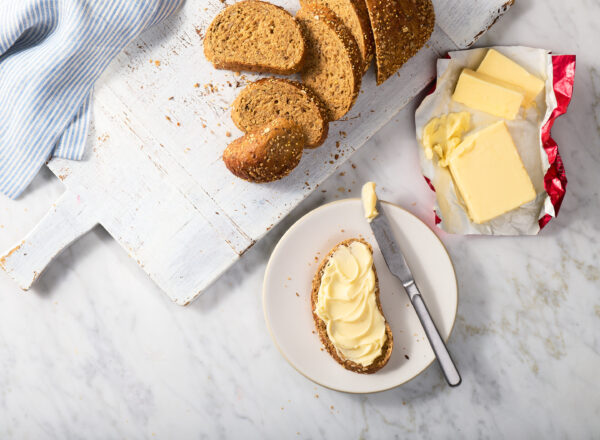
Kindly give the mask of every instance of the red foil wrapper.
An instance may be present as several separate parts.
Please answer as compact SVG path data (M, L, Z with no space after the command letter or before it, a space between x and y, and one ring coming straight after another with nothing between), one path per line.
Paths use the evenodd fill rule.
M571 99L573 91L576 63L576 59L575 55L552 55L553 73L553 87L557 102L557 106L554 110L546 124L542 126L541 133L541 137L544 150L547 155L550 166L544 177L544 187L550 198L551 203L554 207L555 216L558 215L559 210L566 191L567 181L566 175L562 160L559 153L557 143L551 138L551 129L557 117L565 113ZM545 214L539 221L540 230L553 218L550 214Z

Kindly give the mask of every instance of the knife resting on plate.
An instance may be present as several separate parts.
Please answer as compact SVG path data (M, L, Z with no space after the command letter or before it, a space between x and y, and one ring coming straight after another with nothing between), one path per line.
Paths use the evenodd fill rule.
M429 312L400 247L394 238L389 220L384 211L378 199L375 206L377 215L370 219L370 226L389 269L391 273L401 281L409 297L428 338L432 348L437 358L443 373L448 384L453 387L460 385L462 379Z

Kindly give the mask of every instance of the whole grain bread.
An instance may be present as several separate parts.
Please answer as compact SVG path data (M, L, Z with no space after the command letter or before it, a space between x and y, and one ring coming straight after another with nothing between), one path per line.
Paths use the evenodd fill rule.
M431 0L366 0L375 44L377 75L377 85L381 84L398 70L404 63L418 52L420 48L424 46L433 32L435 21L435 14Z
M302 81L312 89L326 105L330 121L339 119L348 112L356 100L360 89L363 68L357 43L349 30L343 23L330 9L318 4L309 4L301 8L296 16L302 27L307 43L307 57L305 66L302 72Z
M257 126L265 124L278 117L284 117L293 121L301 127L304 133L306 141L305 148L314 148L322 144L327 137L329 124L327 112L321 100L306 86L298 82L280 78L265 78L249 84L236 98L232 107L232 119L236 126L245 133Z
M391 329L387 320L385 323L386 341L383 346L381 354L369 365L365 366L342 358L329 338L327 334L326 323L316 314L316 305L318 301L318 295L324 270L331 257L340 246L348 246L354 242L359 242L365 244L372 253L372 247L368 242L360 238L351 238L338 243L325 257L320 264L312 282L311 300L312 312L317 332L322 343L331 356L341 365L348 370L360 373L369 374L374 373L386 365L390 358L393 348L393 337ZM379 283L375 267L373 264L373 270L375 274L375 291L377 307L383 315L380 299Z
M204 40L204 52L206 57L217 69L243 70L284 74L291 74L299 71L304 63L306 48L302 32L296 20L284 9L266 2L255 0L246 0L228 6L214 18L207 31Z
M354 37L358 45L363 66L363 72L366 72L374 56L375 50L369 17L367 8L364 0L299 0L302 7L315 3L321 4L328 8L338 16L350 31Z
M305 139L302 130L296 123L284 118L276 118L268 123L257 127L228 145L223 154L223 160L226 166L234 175L250 182L261 183L274 181L282 178L291 172L299 163L302 155Z

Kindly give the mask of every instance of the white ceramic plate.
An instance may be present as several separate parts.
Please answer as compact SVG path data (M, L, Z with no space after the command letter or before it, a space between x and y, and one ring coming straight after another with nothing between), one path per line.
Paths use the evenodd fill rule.
M434 361L434 355L416 314L401 284L389 271L363 213L360 199L347 199L319 207L298 220L286 233L273 251L266 270L263 289L263 305L267 325L277 347L292 366L309 379L321 385L335 390L354 393L366 393L386 390L405 383L426 369ZM323 348L315 329L310 304L311 282L322 259L336 244L345 239L362 236L374 247L374 261L380 284L380 298L384 314L392 329L394 340L393 354L387 365L376 373L368 375L354 373L344 369ZM384 203L384 208L391 221L396 238L401 246L430 311L444 339L449 337L456 317L458 298L456 279L452 263L442 243L432 231L415 216L393 204Z

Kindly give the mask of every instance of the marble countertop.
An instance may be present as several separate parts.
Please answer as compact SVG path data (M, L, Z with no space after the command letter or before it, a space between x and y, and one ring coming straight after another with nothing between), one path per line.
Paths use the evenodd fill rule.
M569 180L568 191L559 216L538 237L454 237L438 231L453 258L459 283L460 299L457 321L448 345L463 375L463 384L454 390L447 387L436 364L405 386L373 395L348 395L319 387L296 372L279 354L266 330L261 303L262 279L268 257L280 236L297 218L325 202L358 194L365 180L378 181L381 197L402 205L430 224L432 197L419 173L413 123L414 103L398 115L332 177L193 304L186 308L175 306L100 227L93 230L56 259L30 292L24 293L0 270L0 438L343 438L593 438L600 434L600 220L600 69L597 24L600 19L599 1L519 0L477 45L518 44L549 48L556 53L577 54L576 90L568 114L558 119L552 133L559 144ZM0 200L0 249L6 249L32 228L63 190L62 184L45 169L20 201Z

